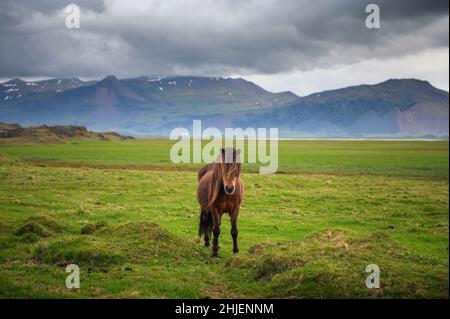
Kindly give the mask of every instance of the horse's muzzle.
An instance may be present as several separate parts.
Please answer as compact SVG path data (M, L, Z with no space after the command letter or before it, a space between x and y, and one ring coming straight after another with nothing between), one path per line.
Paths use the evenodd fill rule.
M235 187L230 188L225 186L224 189L224 190L227 195L231 195L234 194L235 190Z

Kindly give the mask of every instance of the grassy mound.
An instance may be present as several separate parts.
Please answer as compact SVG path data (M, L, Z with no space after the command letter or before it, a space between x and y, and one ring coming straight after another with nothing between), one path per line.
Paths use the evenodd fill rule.
M58 218L53 215L49 214L38 214L31 216L28 220L28 222L32 222L40 224L48 230L54 233L58 233L62 232L64 227Z
M60 265L75 264L82 266L102 266L122 263L126 260L126 256L112 246L109 246L104 243L79 239L66 239L64 240L58 240L48 243L44 243L38 246L33 256L36 260L47 263Z
M186 241L170 233L154 223L143 221L139 222L135 221L108 226L103 222L86 224L81 230L79 235L65 236L57 236L49 238L35 249L33 258L41 262L50 264L63 265L72 263L92 267L100 267L128 262L133 263L165 263L169 261L176 264L194 256L202 256L200 250L194 242ZM89 234L93 236L81 236Z
M60 233L63 229L62 225L57 218L48 214L38 214L32 216L26 220L24 224L17 229L14 233L16 236L20 236L25 237L25 241L33 242L36 241L37 237L49 237L56 233Z
M256 280L267 286L264 297L280 298L346 298L350 297L371 298L400 298L411 297L420 298L432 292L438 297L448 298L448 272L433 273L429 271L438 260L411 255L407 249L391 238L386 233L378 232L368 236L357 234L347 230L327 230L307 236L304 240L279 243L263 243L250 247L247 255L228 259L224 265L231 271L238 268L248 275L244 277L251 283ZM365 278L370 274L365 272L365 267L370 264L377 264L380 268L381 289L368 289L365 285ZM408 273L409 280L405 281L404 272Z
M255 279L259 280L262 279L270 279L279 274L294 268L303 266L304 262L301 258L296 256L292 257L283 255L279 253L274 253L267 255L263 256L256 265L255 270Z
M193 256L200 256L202 252L198 246L194 241L184 240L168 231L162 228L156 223L145 221L132 221L106 227L96 233L100 236L107 236L110 240L118 242L121 245L125 245L124 248L129 256L130 260L137 261L147 261L153 258L167 258L173 261L177 262L182 259L189 258Z
M163 229L155 223L146 221L140 221L138 222L128 222L113 226L109 227L105 232L110 234L114 236L127 237L131 238L136 237L144 237L151 240L158 241L162 241L166 240L173 241L177 238L167 231Z

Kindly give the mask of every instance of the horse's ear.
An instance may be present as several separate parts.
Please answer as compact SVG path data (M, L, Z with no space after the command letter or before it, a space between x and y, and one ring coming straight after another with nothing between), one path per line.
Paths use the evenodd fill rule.
M222 148L220 150L222 154L225 154L225 150L226 149Z

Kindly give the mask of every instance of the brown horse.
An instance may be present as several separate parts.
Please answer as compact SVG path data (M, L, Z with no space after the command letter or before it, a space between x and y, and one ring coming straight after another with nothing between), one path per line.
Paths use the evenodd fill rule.
M233 148L222 149L216 161L216 162L204 166L198 173L198 185L197 196L201 209L198 236L204 235L205 247L209 247L211 234L214 233L212 256L217 257L219 248L218 241L220 230L221 218L224 213L229 213L231 222L231 233L233 240L233 253L239 252L237 241L238 232L237 225L237 220L243 196L244 187L243 182L240 177L241 164L239 158L240 151Z

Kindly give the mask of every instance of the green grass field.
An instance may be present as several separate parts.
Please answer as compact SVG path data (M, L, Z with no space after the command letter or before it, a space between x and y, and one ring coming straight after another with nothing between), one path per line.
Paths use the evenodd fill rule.
M0 297L125 298L238 298L448 298L449 284L448 220L449 214L449 154L448 141L423 142L413 141L281 141L279 149L279 175L257 175L255 165L246 166L242 175L246 186L245 198L238 222L240 254L233 256L228 216L223 216L220 240L220 258L213 258L197 237L199 208L196 199L196 171L200 165L170 164L169 151L174 142L162 140L134 140L119 142L74 142L65 144L27 145L0 145ZM80 289L66 289L65 265L78 263L81 272ZM367 289L365 266L377 263L381 272L381 289Z

